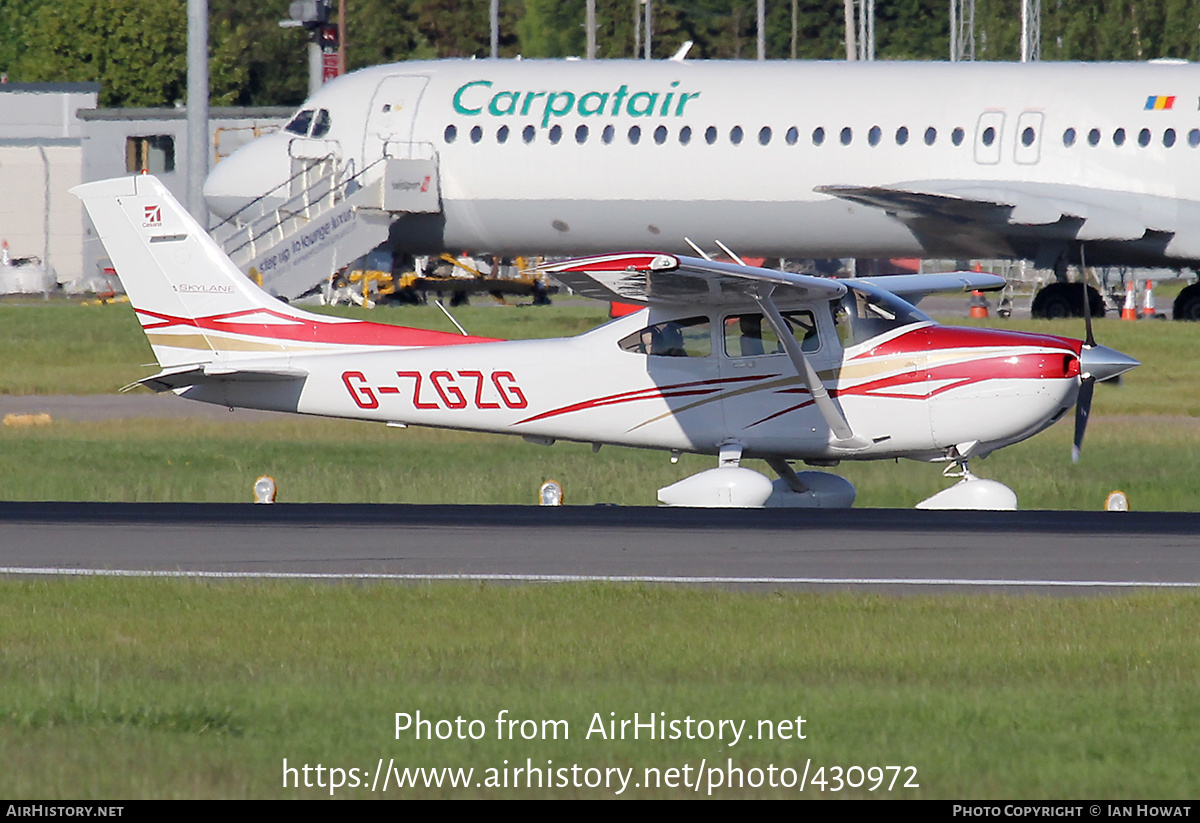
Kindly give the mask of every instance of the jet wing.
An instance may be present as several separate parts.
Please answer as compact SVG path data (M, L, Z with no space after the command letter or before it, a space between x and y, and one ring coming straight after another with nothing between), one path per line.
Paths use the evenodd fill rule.
M122 388L122 392L128 391L140 385L148 387L156 392L160 392L207 384L230 381L242 381L263 382L301 379L309 376L306 370L287 367L257 368L242 368L228 367L211 364L204 364L170 369L132 383Z
M815 191L882 209L905 222L927 218L938 218L961 223L973 223L999 229L1058 229L1047 234L1082 241L1126 241L1142 239L1149 232L1176 233L1179 216L1166 199L1075 186L1014 181L919 181L882 186L820 186Z
M652 305L727 305L754 304L755 293L773 293L776 302L834 300L845 294L846 286L841 282L825 278L689 257L649 252L629 252L567 260L543 265L540 269L577 293L600 300Z

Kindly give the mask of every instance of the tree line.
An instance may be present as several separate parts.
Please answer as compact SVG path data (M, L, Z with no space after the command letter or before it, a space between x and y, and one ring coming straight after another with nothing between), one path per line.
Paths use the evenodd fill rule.
M169 106L183 103L186 95L186 0L0 0L0 71L15 82L99 81L102 106ZM254 3L243 0L210 0L210 93L213 105L293 105L305 98L307 83L306 35L302 29L283 29L277 24L287 16L288 0ZM1043 0L1041 53L1044 60L1145 60L1157 58L1197 59L1200 12L1192 0ZM347 60L349 69L409 59L489 56L489 0L347 0ZM652 56L665 59L690 39L692 59L750 59L756 56L756 0L652 0ZM586 47L585 0L500 0L500 56L536 57L583 56ZM768 59L841 59L844 55L844 9L842 0L767 0L765 39ZM949 54L948 0L876 0L876 55L883 60L942 60ZM975 57L982 60L1019 59L1020 0L976 0ZM643 7L638 0L596 0L598 57L631 58L641 37Z

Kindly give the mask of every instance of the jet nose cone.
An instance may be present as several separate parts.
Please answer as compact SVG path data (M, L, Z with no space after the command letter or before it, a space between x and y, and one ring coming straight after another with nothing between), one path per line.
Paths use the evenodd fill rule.
M290 175L290 158L288 154L288 134L277 133L259 137L236 151L216 165L210 172L203 186L203 195L210 211L225 219L258 198L271 196L281 185L286 184Z
M1095 345L1089 348L1085 346L1081 351L1080 360L1082 377L1092 377L1099 382L1112 379L1140 365L1140 361L1113 349L1100 345Z

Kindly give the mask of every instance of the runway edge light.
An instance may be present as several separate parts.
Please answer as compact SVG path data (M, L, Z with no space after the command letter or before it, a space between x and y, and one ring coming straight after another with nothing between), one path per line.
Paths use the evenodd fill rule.
M275 502L276 498L277 487L274 478L268 475L262 475L254 482L253 490L256 504L270 504Z
M1105 511L1130 511L1128 496L1123 491L1115 490L1107 496L1105 503Z
M539 505L544 506L561 506L563 503L563 492L562 485L557 481L552 479L543 483L539 489Z

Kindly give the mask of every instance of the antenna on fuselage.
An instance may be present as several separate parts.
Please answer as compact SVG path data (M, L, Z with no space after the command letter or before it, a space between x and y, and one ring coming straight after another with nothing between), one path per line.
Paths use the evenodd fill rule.
M715 244L728 256L737 263L744 266L747 265L741 257L731 250L724 243L719 240L714 240Z
M698 255L707 261L711 262L712 258L695 243L685 236L683 239Z
M440 299L435 300L435 304L446 316L459 331L464 336L469 336L465 330L451 314Z

